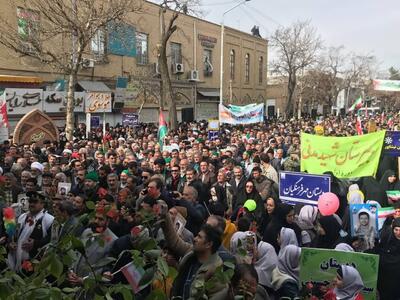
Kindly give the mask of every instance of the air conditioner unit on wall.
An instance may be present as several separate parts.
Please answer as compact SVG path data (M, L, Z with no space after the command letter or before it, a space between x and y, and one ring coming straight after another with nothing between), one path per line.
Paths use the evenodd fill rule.
M191 70L189 76L189 81L199 81L199 71L197 70Z
M177 63L173 65L173 73L176 74L180 74L184 72L184 68L183 64L179 63Z
M86 69L89 68L94 68L94 60L92 59L88 59L84 58L83 60L82 58L82 64L81 62L82 68Z

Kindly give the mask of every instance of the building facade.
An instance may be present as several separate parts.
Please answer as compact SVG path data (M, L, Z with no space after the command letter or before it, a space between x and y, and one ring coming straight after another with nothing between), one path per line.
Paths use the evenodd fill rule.
M97 32L85 54L83 67L79 73L76 96L76 123L85 121L84 99L87 92L108 92L112 94L112 110L106 114L106 122L112 124L121 123L123 113L139 112L139 122L157 122L159 109L163 103L160 97L160 81L158 71L158 46L160 39L160 29L159 6L145 1L140 12L129 14L130 25L125 26L130 45L135 46L128 51L122 51L112 32ZM170 68L172 82L177 104L178 120L188 121L215 118L218 114L220 71L221 26L192 16L181 14L176 21L178 29L170 38L167 52ZM4 89L8 107L8 114L12 125L22 116L34 108L39 108L48 113L61 126L65 119L64 114L65 94L62 87L67 85L67 77L32 58L20 56L8 49L0 45L0 88ZM268 48L267 40L225 26L223 68L224 73L223 86L224 103L240 104L259 103L266 103ZM21 12L25 8L12 6L7 0L0 0L0 12L18 27L19 19L25 17ZM99 114L101 123L104 115Z

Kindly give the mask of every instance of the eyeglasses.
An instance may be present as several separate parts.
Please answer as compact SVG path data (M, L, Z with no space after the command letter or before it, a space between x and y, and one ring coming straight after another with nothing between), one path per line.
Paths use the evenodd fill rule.
M148 179L150 177L146 176L143 176L140 178L144 179Z
M178 172L180 171L176 169L172 169L174 170L171 170L171 172Z

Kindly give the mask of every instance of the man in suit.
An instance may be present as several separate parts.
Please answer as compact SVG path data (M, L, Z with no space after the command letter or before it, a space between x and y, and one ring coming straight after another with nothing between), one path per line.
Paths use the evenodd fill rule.
M234 195L236 195L242 190L245 188L246 178L243 174L243 169L239 166L235 166L233 170L234 174L234 176L229 182L232 187L232 188Z
M284 151L281 147L280 149L277 149L276 152L275 156L271 161L270 163L275 169L278 173L284 169L284 164L283 166L284 161L283 157Z
M216 177L214 173L209 170L209 165L208 161L204 160L200 162L200 173L199 178L202 182L206 188L206 190L209 190L211 187L216 181Z

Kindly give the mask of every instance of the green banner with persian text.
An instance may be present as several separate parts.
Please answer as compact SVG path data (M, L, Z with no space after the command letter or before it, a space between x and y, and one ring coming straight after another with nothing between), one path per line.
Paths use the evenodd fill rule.
M354 252L348 252L326 249L302 248L300 260L300 282L302 287L306 286L309 282L318 287L329 287L333 281L337 273L338 268L342 265L350 265L357 269L365 286L361 292L364 300L376 300L376 293L379 262L379 256L377 255Z
M378 166L380 156L385 135L385 131L379 131L377 132L358 136L346 137L327 137L301 133L301 171L305 171L312 174L322 174L330 170L337 178L351 178L367 176L375 176Z

